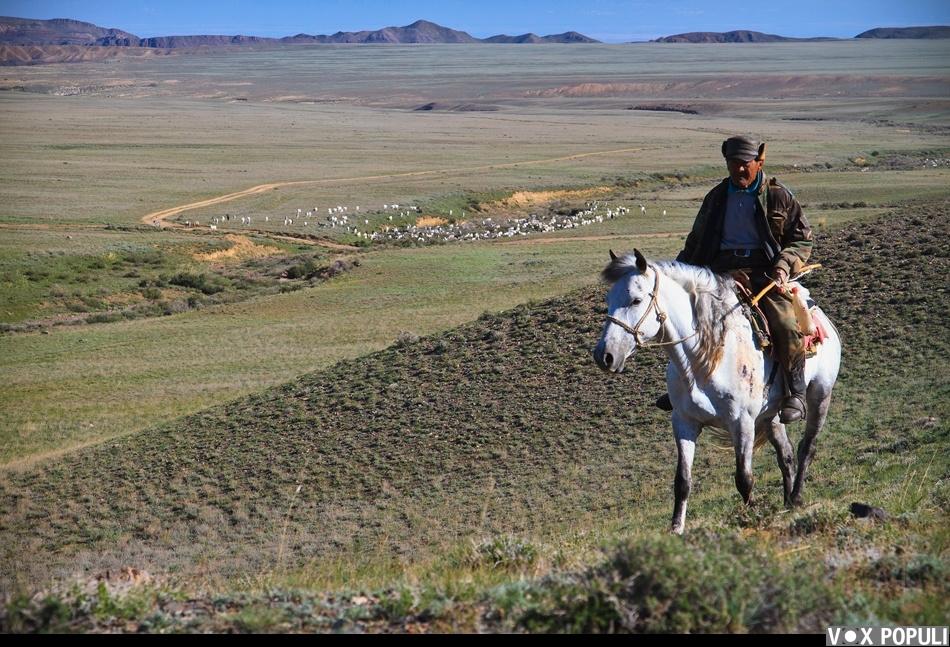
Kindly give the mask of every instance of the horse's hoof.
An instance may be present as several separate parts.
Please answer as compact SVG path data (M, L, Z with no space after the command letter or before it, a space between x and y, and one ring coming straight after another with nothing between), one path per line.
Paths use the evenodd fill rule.
M684 534L685 526L677 526L675 525L670 528L670 534L680 536Z

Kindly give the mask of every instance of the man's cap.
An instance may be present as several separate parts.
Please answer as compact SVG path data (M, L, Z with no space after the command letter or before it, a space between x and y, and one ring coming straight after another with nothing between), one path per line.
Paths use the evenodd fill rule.
M756 140L745 136L734 136L724 141L722 145L722 153L724 158L729 159L734 158L743 161L749 161L759 157L763 151L765 145Z

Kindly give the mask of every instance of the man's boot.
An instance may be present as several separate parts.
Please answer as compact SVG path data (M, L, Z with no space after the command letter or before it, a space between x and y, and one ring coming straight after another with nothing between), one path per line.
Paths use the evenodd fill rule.
M665 393L657 399L655 403L655 406L660 409L666 411L672 411L673 407L668 393Z
M794 361L786 375L786 385L789 393L783 400L780 411L780 421L785 424L804 419L806 412L805 394L806 386L804 373L805 359L801 358Z

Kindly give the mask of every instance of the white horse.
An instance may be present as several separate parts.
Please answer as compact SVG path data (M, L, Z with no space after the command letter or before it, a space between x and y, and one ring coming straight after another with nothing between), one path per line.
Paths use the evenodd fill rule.
M815 439L825 421L840 365L841 344L836 328L818 307L811 312L828 335L805 365L807 411L805 432L799 444L797 474L791 445L777 414L784 395L783 370L773 371L773 360L756 345L751 326L741 312L732 277L714 274L710 269L669 261L649 264L636 249L633 256L616 257L611 251L611 262L602 274L612 285L607 296L608 318L593 357L600 367L615 374L623 371L625 363L640 346L661 346L668 354L667 385L673 408L672 425L679 456L674 486L675 500L671 531L680 535L684 532L687 501L691 486L691 470L697 438L705 426L731 440L736 456L736 485L745 502L749 505L753 486L752 463L753 449L767 438L775 448L783 478L785 506L801 505L806 471L814 453Z

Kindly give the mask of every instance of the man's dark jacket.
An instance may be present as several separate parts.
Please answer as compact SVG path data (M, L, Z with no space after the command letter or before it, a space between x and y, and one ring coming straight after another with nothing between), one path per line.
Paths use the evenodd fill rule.
M789 276L793 276L801 270L810 256L813 245L811 228L798 202L788 190L773 178L767 182L763 181L757 195L755 215L756 224L766 256L773 268L781 268ZM698 265L710 265L719 253L722 236L722 229L728 197L729 178L725 178L722 182L709 192L706 196L682 251L677 257L677 261Z

